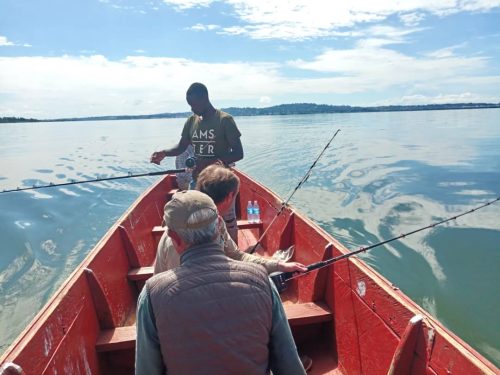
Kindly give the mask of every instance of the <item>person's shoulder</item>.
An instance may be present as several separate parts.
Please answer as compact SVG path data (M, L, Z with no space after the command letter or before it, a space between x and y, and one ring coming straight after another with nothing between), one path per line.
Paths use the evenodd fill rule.
M175 268L160 272L154 275L147 280L146 283L148 285L148 289L151 291L157 288L164 288L166 287L176 280L177 276L176 275L176 268Z
M233 264L233 267L242 271L246 272L263 280L266 282L268 281L268 274L265 268L262 264L256 263L249 261L244 261L236 260L228 257L228 261Z
M230 114L221 110L218 110L218 113L221 120L228 119L229 119L233 120L233 116Z
M192 115L188 116L185 122L185 125L190 125L194 123L199 120L198 116L195 114L190 114Z

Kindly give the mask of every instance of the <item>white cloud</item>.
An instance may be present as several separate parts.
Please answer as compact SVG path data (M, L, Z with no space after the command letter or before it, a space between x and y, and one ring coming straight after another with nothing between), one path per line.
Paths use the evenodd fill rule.
M450 0L433 2L428 0L396 1L385 0L381 1L361 0L347 2L343 1L303 0L272 1L267 0L217 0L232 7L234 14L243 24L224 27L224 33L238 35L245 34L254 39L278 39L299 40L329 36L335 36L349 28L372 22L385 20L392 15L397 15L406 26L415 26L425 18L426 14L444 16L461 12L474 12L487 11L500 6L500 0ZM179 10L185 10L196 7L208 7L216 0L164 0L165 3Z
M433 96L428 96L419 94L415 95L409 95L394 99L386 100L377 103L376 105L415 105L436 104L459 103L500 103L500 95L496 96L491 96L467 92L455 94L440 94Z
M466 46L466 43L461 43L461 44L448 47L434 51L428 53L427 56L437 58L447 58L455 55L454 51L458 49L462 48Z
M270 97L268 96L263 96L259 99L259 103L267 105L271 103L272 101Z
M362 104L356 96L361 93L373 98L388 89L400 97L389 104L407 103L418 104L440 102L499 102L497 93L500 86L500 76L486 75L489 59L483 56L463 56L437 51L418 57L410 56L378 45L360 44L351 49L328 50L310 60L293 60L285 64L258 62L235 61L223 63L207 63L180 58L133 56L114 62L102 56L22 57L0 57L0 116L17 116L47 118L126 114L145 114L188 111L188 107L184 100L186 88L194 81L203 81L211 90L211 98L216 106L256 106L272 102L313 101L320 96L323 103L338 104L339 97L346 104L373 105L373 101ZM448 50L456 51L460 46L451 46ZM294 74L295 69L301 71L297 78Z
M195 25L189 28L190 29L196 31L210 31L215 30L220 28L220 26L212 24L208 24L206 25L198 23L198 24Z
M3 36L0 36L0 46L14 46L14 43L13 43L9 41L8 41L7 37Z
M445 80L449 83L454 79L469 75L475 76L486 66L488 59L484 57L475 57L441 56L440 58L428 57L417 58L388 49L368 46L361 44L357 48L341 50L328 50L311 61L295 60L288 63L291 67L322 73L330 76L331 84L334 84L337 90L346 90L343 92L357 92L369 90L377 90L402 85L413 85L421 84L425 86L437 85Z
M0 36L0 47L5 46L18 46L27 47L31 47L31 45L26 43L22 44L15 43L11 41L9 41L7 37L3 36Z
M416 12L411 13L403 14L399 16L401 20L406 26L410 26L411 27L416 26L422 21L425 19L425 14Z
M128 57L119 61L111 61L102 56L29 57L0 57L0 98L0 116L19 116L43 118L123 114L143 114L188 111L189 107L185 102L185 90L193 81L203 81L209 88L214 88L211 97L215 104L235 100L235 92L239 93L237 100L248 100L255 105L267 87L275 87L280 80L276 64L239 62L210 64L179 58L154 58L139 56ZM239 77L236 83L235 77Z
M163 0L163 2L169 5L172 5L175 9L182 10L198 7L206 7L208 6L216 0Z

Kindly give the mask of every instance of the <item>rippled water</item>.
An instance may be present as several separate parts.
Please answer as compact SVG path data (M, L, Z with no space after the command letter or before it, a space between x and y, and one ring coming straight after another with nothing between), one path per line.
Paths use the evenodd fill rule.
M237 118L245 151L245 158L237 166L286 199L337 128L342 130L319 162L308 181L294 196L291 203L351 249L378 242L464 211L500 195L500 109L477 110L341 114ZM14 339L118 217L156 178L141 178L46 189L38 192L21 192L0 194L0 353ZM500 272L500 202L455 222L376 249L363 256L366 261L458 335L495 363L500 365L500 330L491 328L498 326ZM157 120L18 124L0 124L0 190L36 184L151 171L157 168L148 163L151 151L172 145L180 136L183 119ZM164 168L174 167L173 159L164 161Z

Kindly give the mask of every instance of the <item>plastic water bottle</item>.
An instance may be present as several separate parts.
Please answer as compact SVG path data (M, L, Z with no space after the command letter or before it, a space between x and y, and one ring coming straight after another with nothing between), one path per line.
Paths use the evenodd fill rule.
M253 223L254 221L254 208L251 200L249 200L247 206L247 220L249 223Z
M260 218L260 208L256 199L253 204L253 217L254 223L258 223L261 221Z

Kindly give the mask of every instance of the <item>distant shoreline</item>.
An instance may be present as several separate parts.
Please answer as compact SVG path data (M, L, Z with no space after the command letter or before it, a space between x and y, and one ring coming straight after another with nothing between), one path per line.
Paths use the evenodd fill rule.
M234 116L258 116L281 115L324 114L322 113L352 113L375 112L427 111L432 110L482 109L489 108L500 108L500 103L468 103L446 104L408 105L398 105L369 107L351 106L344 105L340 106L309 103L297 103L293 104L284 104L265 108L239 107L222 108L222 110ZM81 117L77 118L43 119L38 119L18 117L0 117L0 123L41 122L93 121L122 120L147 119L182 118L189 116L191 112L180 112L178 113L166 113L147 115L128 115L106 116Z

